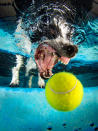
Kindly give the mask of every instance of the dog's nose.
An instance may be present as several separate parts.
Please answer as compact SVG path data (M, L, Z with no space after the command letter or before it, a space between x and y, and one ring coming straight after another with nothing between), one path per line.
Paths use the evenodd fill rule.
M71 58L71 57L75 56L75 55L78 51L78 47L75 45L69 45L62 48L65 50L67 56Z

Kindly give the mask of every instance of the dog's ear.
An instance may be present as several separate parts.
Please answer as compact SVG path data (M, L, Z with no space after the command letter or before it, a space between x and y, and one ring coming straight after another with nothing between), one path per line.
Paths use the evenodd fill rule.
M92 8L93 4L93 0L70 0L72 5L75 7L76 13L75 21L74 22L79 25L81 25L82 20L84 24L86 22L88 22L86 21L90 18L89 17L87 14Z
M79 10L83 9L87 11L90 11L92 9L92 5L94 0L71 0L71 2L74 6L75 4L76 9Z
M32 2L32 0L14 0L15 4L16 7L21 11L23 11L29 7ZM16 10L17 10L17 9L16 8Z

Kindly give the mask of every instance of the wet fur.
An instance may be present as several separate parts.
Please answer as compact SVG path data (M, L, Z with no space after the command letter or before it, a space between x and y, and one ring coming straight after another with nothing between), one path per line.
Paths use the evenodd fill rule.
M57 18L55 14L51 20L50 18L50 23L47 27L47 21L43 22L45 21L42 19L39 20L40 23L36 23L35 19L36 19L36 17L32 18L31 15L32 17L32 12L37 14L37 13L41 14L42 12L43 11L35 12L37 11L36 8L38 8L40 10L42 9L40 8L38 3L42 3L36 0L34 4L35 4L35 9L32 9L33 5L26 11L22 17L18 22L18 25L16 31L16 36L15 34L16 39L19 39L19 43L17 43L17 44L21 50L28 54L30 54L32 51L32 44L41 41L43 41L43 36L45 39L44 41L48 41L52 47L56 49L59 54L61 54L64 52L62 47L67 44L67 45L71 45L72 44L71 40L72 36L74 30L72 25L77 23L80 24L79 22L84 19L82 18L86 15L82 14L84 10L84 4L87 12L88 11L90 7L83 1L83 4L81 0L76 1L72 0L68 1L69 0L63 1L64 0L60 1L60 5L62 1L62 5L65 6L63 10L63 15L60 15L58 12ZM10 85L12 87L20 86L19 85L19 72L23 64L23 56L17 55L16 56L16 65L12 70L12 79ZM29 58L28 58L26 66L26 76L30 75L29 74L29 72L33 67L33 69L37 68L37 67L33 58L31 57ZM38 84L40 87L44 87L45 86L45 82L44 81L40 76L38 73ZM33 18L34 22L35 21L35 24L32 25L32 23L28 26L26 25L29 23L29 19L31 22ZM51 4L52 3L47 0L45 1L43 0L43 4L48 3L47 5ZM32 80L30 77L29 86L30 87L32 86L31 82ZM34 34L30 34L30 31L34 32L32 33ZM58 4L57 2L58 6L59 0L57 0ZM89 1L89 5L90 3L92 1ZM27 15L26 15L28 12L28 18ZM62 7L63 6L59 7L62 8ZM80 11L79 9L80 6ZM22 33L17 33L20 32ZM80 4L81 2L81 6ZM51 44L52 42L52 46ZM65 53L64 55L66 55ZM27 23L26 22L27 20Z

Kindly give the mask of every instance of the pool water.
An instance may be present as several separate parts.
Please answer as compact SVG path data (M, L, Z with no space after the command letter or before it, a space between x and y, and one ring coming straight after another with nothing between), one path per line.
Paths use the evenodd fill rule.
M9 84L11 80L11 70L12 68L15 64L15 54L25 55L23 56L29 57L28 55L18 49L14 36L14 32L16 27L16 23L11 21L9 22L4 21L0 20L0 124L0 131L9 131L13 130L18 131L51 131L49 130L56 131L98 131L98 19L97 19L90 21L81 29L78 30L85 33L85 41L81 42L83 43L79 45L79 53L75 56L77 57L73 58L67 66L63 65L60 63L54 67L53 71L54 73L62 71L66 71L74 73L82 83L84 87L84 95L83 100L81 104L78 108L73 111L67 112L61 112L54 109L48 104L46 99L45 96L45 89L38 88L37 81L38 77L37 76L37 70L33 70L32 72L34 75L32 82L33 83L32 88L25 88L27 87L27 83L25 82L24 71L24 67L21 71L20 76L21 81L20 86L20 88L11 88L10 89ZM77 44L78 39L80 38L74 38L74 43Z

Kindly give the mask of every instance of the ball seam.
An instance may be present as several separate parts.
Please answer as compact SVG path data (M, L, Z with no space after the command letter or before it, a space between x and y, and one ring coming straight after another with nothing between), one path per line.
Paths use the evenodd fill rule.
M65 94L69 93L75 89L77 84L77 78L76 81L75 86L71 89L65 92L57 92L50 87L49 87L52 92L56 94Z

